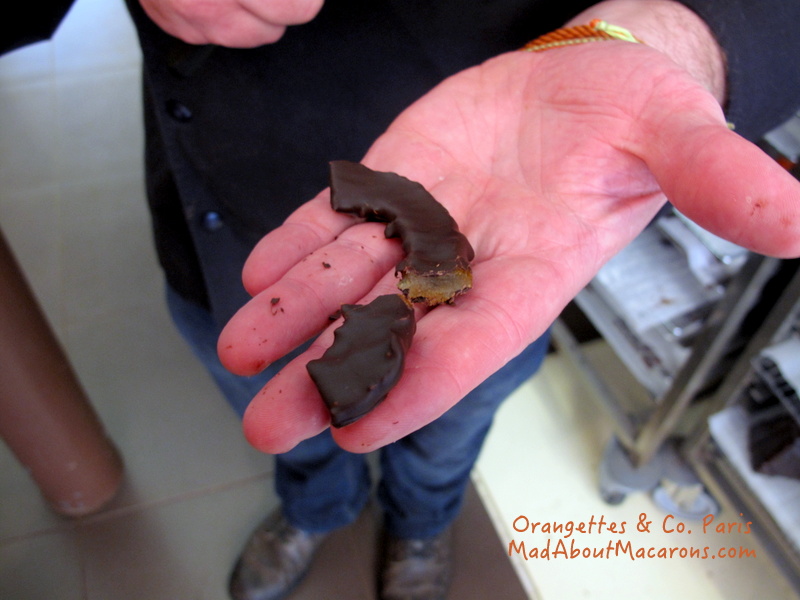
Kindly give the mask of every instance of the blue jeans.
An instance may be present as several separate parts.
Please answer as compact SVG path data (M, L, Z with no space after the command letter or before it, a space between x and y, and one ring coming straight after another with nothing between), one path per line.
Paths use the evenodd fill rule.
M436 535L446 528L458 514L471 471L498 408L505 398L537 371L547 351L549 336L545 334L434 422L380 450L381 477L377 494L385 513L384 525L391 534L407 538L424 538ZM308 531L329 531L355 521L369 499L371 491L370 471L364 455L346 452L337 445L327 431L301 443L290 451L276 456L276 488L286 517L295 526ZM254 377L234 376L222 366L217 356L216 345L219 330L208 312L169 290L167 295L169 308L177 327L209 371L234 409L242 416L246 406L269 378L291 359L292 354L273 364L264 372Z

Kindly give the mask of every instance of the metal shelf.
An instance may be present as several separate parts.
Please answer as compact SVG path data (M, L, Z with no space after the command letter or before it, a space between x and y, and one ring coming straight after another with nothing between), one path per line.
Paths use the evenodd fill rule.
M747 511L749 520L754 521L756 533L796 589L800 592L800 481L757 473L751 468L747 443L748 419L741 405L747 391L761 376L759 367L765 354L775 356L770 350L783 345L797 335L798 314L800 314L800 269L796 260L786 262L785 267L793 273L785 288L766 315L724 382L709 401L711 418L698 422L683 446L683 454L703 482L713 494L741 511ZM785 396L789 396L784 386L777 386L778 390ZM800 373L786 374L791 378Z
M635 464L644 464L653 457L663 443L677 428L692 402L717 378L736 339L744 320L759 298L763 287L776 271L781 261L751 254L728 284L718 300L711 306L690 347L679 349L685 355L672 373L665 365L666 361L652 360L636 345L644 338L632 336L622 325L620 316L591 289L586 289L578 306L586 307L586 314L630 370L651 393L652 403L633 411L623 409L601 373L592 366L566 324L558 320L551 333L555 347L572 361L594 389L602 405L614 418L616 432Z
M634 243L613 259L575 299L575 305L583 312L643 390L634 405L612 385L621 373L605 373L595 367L567 324L559 319L551 330L554 347L575 365L614 422L616 438L608 446L601 469L601 492L606 498L618 500L615 490L654 489L636 486L641 479L649 486L662 477L661 492L670 478L649 473L659 465L675 463L670 450L677 444L678 461L690 471L696 484L748 514L763 542L800 593L800 481L754 472L749 462L748 427L740 422L745 391L760 390L780 411L781 405L800 423L800 260L782 261L749 253L704 231L677 214L662 214ZM797 117L765 138L763 148L796 175L800 174L800 112ZM619 480L603 487L610 473Z
M794 542L787 534L782 524L777 521L774 514L763 502L750 486L740 470L729 458L712 437L707 435L699 439L693 453L694 459L691 464L700 478L716 498L723 499L737 511L748 515L747 520L754 523L753 531L769 553L772 559L796 590L800 591L800 555Z

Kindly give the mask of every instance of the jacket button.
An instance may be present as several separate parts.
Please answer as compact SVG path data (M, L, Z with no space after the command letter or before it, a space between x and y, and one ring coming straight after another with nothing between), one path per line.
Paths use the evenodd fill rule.
M193 114L191 110L187 106L176 100L168 100L166 104L166 108L169 115L175 120L182 123L188 122L192 120Z
M222 217L218 212L214 211L209 211L204 213L202 217L202 225L205 230L209 232L214 232L222 228L224 225Z

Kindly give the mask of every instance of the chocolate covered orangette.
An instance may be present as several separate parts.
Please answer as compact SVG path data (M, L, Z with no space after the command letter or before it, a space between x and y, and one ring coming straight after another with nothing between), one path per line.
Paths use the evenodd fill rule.
M401 278L398 286L412 302L423 302L430 306L453 301L454 297L468 290L472 284L470 263L474 256L473 248L447 210L420 184L394 173L373 171L361 164L347 161L333 161L331 165L330 177L331 189L331 204L334 210L356 215L367 220L387 223L385 234L387 238L400 238L406 258L397 265L397 271Z
M455 297L471 288L472 276L470 264L475 252L450 215L420 184L394 173L376 172L358 163L337 161L331 163L331 205L334 210L355 215L367 220L387 223L385 234L387 238L400 238L406 256L395 268L401 278L397 285L403 293L383 296L366 305L343 305L344 324L335 331L333 344L321 358L308 362L307 369L329 410L333 427L342 427L362 417L385 398L401 377L406 355L416 328L411 302L422 302L430 306L452 302Z
M401 294L392 294L378 297L367 305L345 305L341 308L345 323L334 332L334 342L321 358L308 362L307 369L320 392L330 412L333 426L340 427L353 422L368 412L384 399L397 382L402 374L406 351L409 347L416 327L413 308Z

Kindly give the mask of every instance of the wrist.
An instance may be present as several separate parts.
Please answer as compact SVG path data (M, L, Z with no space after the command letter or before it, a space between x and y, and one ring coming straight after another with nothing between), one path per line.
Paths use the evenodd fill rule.
M726 74L724 53L706 23L693 11L681 4L672 0L607 0L597 4L581 13L568 22L566 26L584 24L594 19L600 19L627 29L647 45L665 54L685 69L713 94L720 103L724 103L726 92Z

